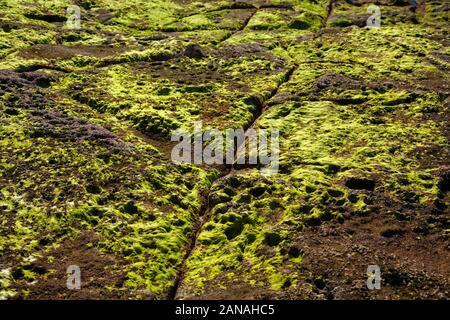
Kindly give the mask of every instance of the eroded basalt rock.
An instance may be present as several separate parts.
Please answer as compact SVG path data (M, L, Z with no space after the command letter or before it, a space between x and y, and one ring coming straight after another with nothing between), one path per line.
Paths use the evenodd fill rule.
M30 117L36 124L30 128L32 131L31 135L34 137L50 137L64 140L65 141L80 142L84 140L92 141L122 151L128 151L132 149L132 147L124 143L108 130L101 126L90 122L89 121L69 116L59 111L49 110L36 110L30 112Z
M205 57L206 54L204 50L200 45L196 44L190 44L185 48L184 55L185 56L191 58L201 59L201 58Z

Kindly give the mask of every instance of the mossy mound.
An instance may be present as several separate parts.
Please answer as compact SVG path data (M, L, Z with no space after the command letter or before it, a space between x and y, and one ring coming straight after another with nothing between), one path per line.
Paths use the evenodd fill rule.
M8 0L0 2L0 251L0 299L82 298L143 299L186 298L314 299L351 298L448 298L448 267L441 262L448 256L449 206L449 80L448 1L422 1L414 8L406 1L378 1L382 19L381 28L366 29L369 1L290 0L198 1L183 0L75 1L81 12L81 29L67 28L67 1L44 1ZM192 130L193 121L203 120L203 129L255 128L280 131L280 165L278 174L266 176L255 166L176 165L171 160L170 134L177 128ZM378 263L386 272L383 284L387 291L369 292L364 288L367 264ZM67 266L80 265L84 280L80 292L68 291L65 285Z

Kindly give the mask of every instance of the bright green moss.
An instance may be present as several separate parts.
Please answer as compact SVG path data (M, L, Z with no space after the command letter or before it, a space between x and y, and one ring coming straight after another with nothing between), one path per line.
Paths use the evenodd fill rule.
M238 171L223 185L212 193L211 221L205 225L199 237L200 241L189 260L185 286L192 293L209 292L204 282L225 288L233 283L224 276L230 270L249 285L261 283L270 284L272 290L281 291L297 283L300 274L296 268L301 265L301 255L291 259L285 259L284 245L291 242L304 228L315 227L333 219L343 222L347 214L368 215L376 213L373 191L383 190L383 195L395 201L420 205L432 202L438 195L435 171L423 169L420 157L413 156L417 151L431 144L439 150L445 150L447 142L440 128L432 121L426 120L429 115L445 112L438 90L417 81L420 73L434 74L438 77L448 77L424 58L436 50L443 50L442 45L426 36L430 29L408 25L398 25L372 31L357 28L345 30L342 34L324 35L317 39L291 44L288 48L289 55L298 66L289 80L280 87L277 94L270 102L271 107L256 121L256 127L281 130L280 173L266 180L255 170ZM347 180L356 177L369 177L374 184L374 190L352 190L344 184ZM245 38L263 43L264 31L252 31L233 36L228 42L240 41ZM233 193L220 196L229 183L233 188ZM264 185L264 192L255 192L255 185ZM272 19L271 15L261 15L261 21ZM436 157L441 159L445 154L441 153Z
M293 9L260 8L262 0L243 5L230 1L189 2L132 0L126 2L82 1L82 31L64 29L66 1L35 2L7 0L0 4L3 14L0 30L0 68L27 72L46 65L68 72L50 71L57 79L49 88L29 88L27 98L41 94L46 102L31 110L26 103L14 104L15 90L8 90L0 99L0 254L18 258L0 267L0 300L15 295L14 286L44 281L46 276L29 271L29 257L42 256L51 262L53 251L88 231L95 239L81 245L117 259L109 271L123 274L123 285L106 287L111 292L135 292L137 298L167 298L183 265L186 269L179 292L181 298L206 293L212 288L222 293L237 284L271 293L296 292L306 275L302 269L303 252L293 246L306 228L314 228L335 219L341 223L353 215L367 216L379 213L376 201L381 199L415 208L429 208L439 195L439 166L449 145L438 119L444 117L449 49L445 46L445 15L440 4L432 3L420 26L409 23L413 17L404 6L382 6L383 26L380 30L363 29L367 6L358 7L338 2L327 24L336 28L317 31L326 26L329 1L291 1ZM216 169L173 165L165 140L175 128L192 129L192 121L203 120L205 129L247 127L261 113L253 127L281 130L280 174L264 178L257 169L237 170L221 180ZM44 117L31 116L36 108L49 114L61 112L69 116L46 123ZM199 224L205 220L194 249L184 266L183 260ZM187 44L201 44L203 54L196 58L184 54ZM348 186L347 180L367 179L373 187ZM90 123L81 133L95 132L77 141L80 130L71 123ZM22 293L25 298L34 291L32 285ZM38 130L43 123L51 129ZM108 139L99 139L106 130ZM287 5L284 0L270 3ZM19 275L11 278L11 269Z

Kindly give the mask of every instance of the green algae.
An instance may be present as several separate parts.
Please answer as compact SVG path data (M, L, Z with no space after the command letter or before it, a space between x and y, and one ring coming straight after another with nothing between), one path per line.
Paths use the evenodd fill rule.
M212 57L210 59L198 61L186 58L171 62L162 62L157 65L160 73L168 75L166 77L149 70L153 65L131 65L133 69L123 64L100 69L97 73L77 74L67 76L55 87L70 91L75 99L100 111L114 114L120 119L130 120L136 128L145 133L169 135L173 130L182 127L189 130L195 120L204 120L206 127L216 127L228 123L232 127L244 127L251 122L256 107L250 98L252 91L268 97L284 76L284 70L280 68L279 63L263 57L244 57L218 61ZM204 72L209 75L203 79L193 79L188 83L182 78L200 75ZM128 52L125 57L130 64L136 60L148 60L147 56L135 59ZM271 81L261 78L257 75L264 69ZM249 90L248 94L242 94L240 87ZM242 96L235 102L230 102L235 96ZM210 71L211 64L217 64L215 70ZM113 62L125 62L115 57ZM239 77L244 73L249 75L244 78ZM103 88L109 88L107 93ZM64 67L71 66L65 63ZM80 90L74 88L86 88Z
M27 71L42 65L54 66L71 72L67 74L55 73L59 79L45 93L57 106L44 106L52 111L63 111L76 120L88 121L108 129L115 138L132 147L125 152L103 145L93 137L80 142L35 135L37 120L29 120L30 110L10 108L8 94L0 98L0 209L0 255L16 256L17 260L1 264L2 269L13 267L22 273L17 280L0 271L0 300L14 295L14 282L42 282L45 277L27 270L27 257L36 254L47 255L67 239L74 239L84 230L94 233L100 240L85 245L123 259L125 265L114 265L124 273L123 287L111 286L109 290L150 291L156 298L165 298L176 282L208 192L209 219L203 226L192 253L186 262L186 271L181 286L181 298L202 295L212 287L226 290L238 281L243 285L278 293L295 289L309 278L301 271L303 254L288 247L305 228L313 228L335 218L341 223L351 215L370 215L378 213L374 201L379 194L397 203L427 207L439 196L439 169L433 164L425 169L419 150L438 149L430 161L441 161L449 144L436 119L445 115L444 101L449 90L426 81L431 78L445 84L448 49L436 35L445 33L441 26L446 17L433 2L422 25L408 23L413 16L405 8L382 6L382 12L389 13L379 31L357 27L366 15L366 7L359 8L339 2L327 24L338 28L336 32L316 32L326 24L328 1L292 1L295 11L278 8L258 8L263 1L236 9L230 1L193 2L182 6L171 1L82 2L82 23L89 31L61 31L66 3L62 1L28 3L8 0L0 5L5 13L0 31L0 68ZM167 150L149 137L169 136L175 128L191 129L193 121L204 120L205 128L248 127L260 107L254 97L259 96L267 108L253 126L264 129L281 129L281 173L267 179L255 169L233 171L232 176L215 182L219 172L210 169L173 165L167 158ZM187 43L201 43L206 56L196 59L182 56ZM348 179L366 179L373 183L373 189L351 189L347 183ZM69 54L51 56L35 52L41 44L50 50L61 49ZM113 15L106 24L100 21L100 7ZM240 54L240 50L258 43L254 53ZM71 50L87 45L87 52ZM16 26L11 21L34 24ZM96 50L110 48L107 55ZM21 292L26 298L32 289ZM270 1L279 6L284 1Z
M279 129L281 136L280 174L270 179L272 186L252 197L249 193L264 180L256 171L235 172L234 195L220 196L212 203L211 219L200 234L200 242L189 259L184 288L188 288L191 295L210 291L204 283L212 283L224 289L234 284L224 276L231 271L247 284L268 283L274 291L305 280L299 271L281 258L280 249L305 227L314 227L332 219L345 220L345 214L369 215L376 213L372 190L352 190L345 186L345 181L357 177L374 179L375 191L383 189L384 195L395 201L427 205L438 196L437 171L423 168L420 159L410 155L430 144L444 151L448 141L434 121L426 120L427 114L442 114L445 110L438 91L416 81L415 75L429 73L447 78L442 71L423 58L443 49L442 44L429 38L430 28L398 24L373 31L358 28L346 29L338 36L326 34L315 40L293 43L288 46L289 56L299 65L287 82L283 83L270 103L271 107L256 121L256 128ZM236 41L240 35L235 35L228 41ZM289 273L279 272L286 267ZM273 19L273 15L267 15L266 19ZM386 85L394 80L396 85ZM423 172L425 180L418 177ZM258 256L261 251L267 256Z
M26 118L26 112L15 116L10 116L1 128L2 162L1 181L15 181L3 187L1 195L2 213L2 229L9 230L0 234L0 252L16 255L18 261L33 253L49 251L64 240L74 238L79 230L91 231L100 238L97 245L104 254L116 254L130 261L130 268L122 272L133 272L146 278L141 282L135 282L131 276L124 286L145 288L162 297L174 283L177 271L176 266L181 263L188 236L192 230L195 213L201 205L199 201L200 195L210 182L209 175L198 169L177 167L170 164L161 165L157 148L151 148L139 138L128 132L126 140L134 143L137 149L133 151L113 153L106 147L93 140L80 143L62 141L49 137L33 137L21 118ZM92 109L75 107L72 99L61 100L72 116L94 118L101 124L105 121L92 113ZM180 176L191 176L196 186L180 184ZM41 276L32 279L25 274L18 281L38 280ZM143 266L137 263L145 259L156 260ZM109 125L120 126L116 120L110 119ZM27 162L27 167L20 168L19 163ZM114 188L114 194L109 193ZM165 207L163 211L157 209Z

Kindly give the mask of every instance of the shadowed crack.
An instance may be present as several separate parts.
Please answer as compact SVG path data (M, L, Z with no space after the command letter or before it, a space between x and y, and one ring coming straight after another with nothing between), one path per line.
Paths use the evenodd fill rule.
M219 42L225 42L239 32L245 29L248 25L251 20L258 11L260 9L256 8L255 8L250 16L247 18L245 20L241 26L241 27L234 31L229 33L226 37L225 37Z

